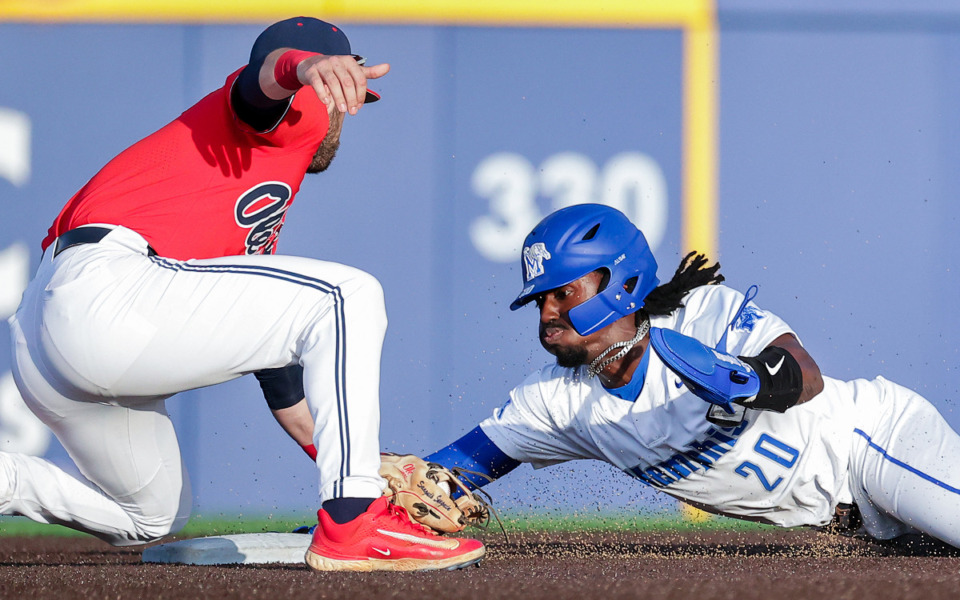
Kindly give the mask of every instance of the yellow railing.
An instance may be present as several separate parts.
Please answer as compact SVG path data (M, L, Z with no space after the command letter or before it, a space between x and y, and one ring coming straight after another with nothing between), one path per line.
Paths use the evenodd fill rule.
M263 23L303 14L343 23L379 24L621 28L677 28L684 32L683 146L682 249L695 249L717 257L717 246L718 42L715 0L487 0L483 2L456 0L268 0L167 0L163 1L97 0L0 0L0 22L61 23L94 22L129 23Z
M709 12L711 0L487 0L483 2L455 0L269 0L208 0L200 3L195 0L35 0L0 0L0 20L47 21L128 21L263 22L300 14L353 23L384 23L482 25L669 27L682 27Z

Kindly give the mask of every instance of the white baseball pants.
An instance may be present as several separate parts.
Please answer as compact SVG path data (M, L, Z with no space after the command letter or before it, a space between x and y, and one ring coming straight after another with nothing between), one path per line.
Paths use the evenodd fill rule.
M960 458L960 438L933 405L914 391L879 377L871 381L856 380L846 384L854 388L857 408L857 419L851 452L849 480L854 499L860 509L867 532L876 539L889 539L908 533L922 532L960 548Z
M147 241L130 229L115 227L102 241L69 248L53 258L53 246L47 250L15 316L10 319L14 348L14 375L26 403L54 432L86 479L78 479L40 458L0 453L0 514L21 514L37 521L63 524L119 545L144 543L180 529L190 515L191 493L174 429L165 409L164 400L177 392L223 382L255 371L300 363L304 368L304 390L315 424L313 436L318 455L321 501L338 497L379 497L385 483L379 476L379 376L381 349L387 324L382 289L375 278L357 269L334 263L286 256L233 256L215 259L182 261L147 256Z

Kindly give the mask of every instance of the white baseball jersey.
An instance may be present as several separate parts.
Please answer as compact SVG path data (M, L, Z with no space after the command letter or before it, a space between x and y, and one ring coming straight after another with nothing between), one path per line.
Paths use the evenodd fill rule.
M824 525L831 521L837 503L858 502L871 535L886 539L918 528L955 544L960 542L960 524L954 516L944 532L936 517L926 529L904 515L922 498L928 512L950 512L958 500L957 489L943 480L960 483L960 472L939 449L941 442L960 452L960 441L928 402L904 388L883 380L844 382L824 377L824 391L816 397L783 413L747 410L739 427L717 428L704 418L710 405L690 392L650 347L634 378L644 378L636 401L624 400L606 390L597 378L588 377L586 368L544 367L511 392L509 401L481 424L483 430L506 455L539 468L569 460L592 459L607 461L644 483L711 512L783 526ZM707 286L694 289L685 299L685 307L666 317L653 318L651 326L677 330L714 348L727 330L726 351L733 355L756 356L777 337L793 331L781 319L750 302L730 326L745 296L725 286ZM917 484L912 498L880 481L889 471L908 475ZM937 420L935 445L913 443L926 434ZM874 510L875 498L890 492L882 510ZM905 415L915 415L917 427L911 427Z

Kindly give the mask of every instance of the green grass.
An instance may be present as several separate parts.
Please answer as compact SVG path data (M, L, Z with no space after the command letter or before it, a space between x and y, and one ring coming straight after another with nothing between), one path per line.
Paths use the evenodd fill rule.
M508 532L543 531L553 532L574 531L609 531L632 532L713 530L758 530L768 526L720 517L714 517L702 522L695 523L684 520L677 515L668 513L653 516L614 514L608 515L593 513L587 516L570 513L554 515L500 514L500 518ZM300 525L309 525L305 519L294 517L238 516L234 518L207 518L200 516L192 518L178 537L195 537L244 533L271 532L289 532ZM0 522L0 536L57 536L74 537L87 535L61 526L35 523L23 517L1 517ZM490 530L497 530L497 525L493 522Z
M33 536L48 536L79 537L87 535L61 526L40 524L21 517L7 517L0 518L0 537Z
M260 517L251 518L239 516L233 519L209 519L201 517L193 518L177 536L192 537L262 532L289 532L300 525L309 524L291 517L284 518ZM0 537L9 536L52 536L75 537L88 535L62 526L36 523L21 517L0 517Z
M508 531L608 531L631 532L716 530L755 530L770 527L765 525L721 517L712 517L702 522L691 522L671 513L657 516L645 516L616 514L606 515L594 513L586 517L575 513L566 513L558 516L530 515L501 515L504 526Z

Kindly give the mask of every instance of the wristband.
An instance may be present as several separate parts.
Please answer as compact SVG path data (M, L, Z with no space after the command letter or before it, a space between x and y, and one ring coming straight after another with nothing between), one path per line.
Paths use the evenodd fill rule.
M314 444L311 443L307 445L301 446L301 447L310 458L316 462L318 454Z
M755 370L760 380L760 387L755 397L737 400L735 402L749 408L782 412L797 404L803 391L802 370L798 362L788 351L776 346L769 346L756 357L738 357Z
M300 89L303 85L300 81L297 72L298 65L309 57L321 55L319 53L296 50L289 50L281 55L276 62L274 69L274 76L277 83L285 89L294 91Z

